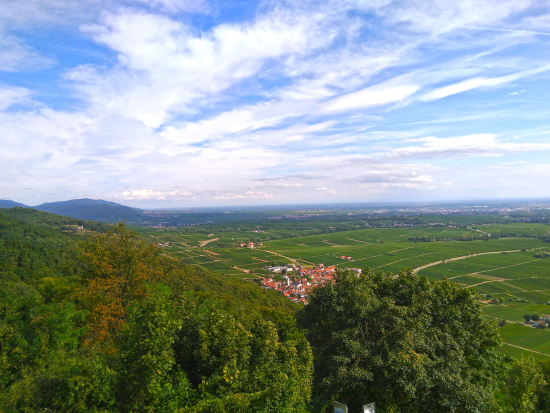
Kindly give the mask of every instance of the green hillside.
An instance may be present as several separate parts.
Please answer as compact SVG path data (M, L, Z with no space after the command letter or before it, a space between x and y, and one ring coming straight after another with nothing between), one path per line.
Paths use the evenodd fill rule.
M5 208L22 207L26 207L26 205L10 200L0 200L0 209Z
M451 281L432 281L409 272L393 273L381 271L358 274L345 271L335 274L335 283L312 292L310 305L298 306L277 292L260 288L256 283L214 272L201 265L185 265L173 256L184 248L160 248L147 236L147 242L122 224L113 226L55 215L26 208L9 208L0 214L0 412L180 412L289 413L330 412L335 398L358 410L362 403L376 401L380 413L403 412L460 411L467 404L474 411L503 411L527 395L542 412L547 408L543 395L550 390L545 380L538 380L537 388L513 393L524 382L550 373L549 367L529 359L514 360L503 355L491 317L499 317L498 312L484 311L473 291ZM276 241L266 250L212 248L210 255L245 267L249 262L295 251L300 261L328 256L349 238L339 233L304 237L303 242ZM346 232L359 244L362 239L365 258L388 257L391 265L415 257L416 249L407 247L414 255L395 256L392 249L404 234L378 229L374 233ZM511 356L531 353L543 360L548 347L539 331L520 326L524 330L501 328ZM505 240L460 242L465 250L490 251L507 245ZM509 266L537 260L529 256L533 251L520 251L519 255L506 254ZM479 272L487 271L493 261L483 260L472 263ZM517 312L510 311L507 317L517 319ZM535 331L521 339L518 333ZM377 241L387 233L387 243ZM420 245L440 245L434 241ZM359 248L353 252L361 260ZM199 244L194 250L205 251Z
M86 199L78 199L74 200L46 203L33 207L36 209L47 212L79 219L94 220L108 222L119 222L123 220L130 220L141 216L139 210L112 202L100 200Z

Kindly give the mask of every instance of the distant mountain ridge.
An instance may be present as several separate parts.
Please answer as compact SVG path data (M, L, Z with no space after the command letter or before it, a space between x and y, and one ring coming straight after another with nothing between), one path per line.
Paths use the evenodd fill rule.
M23 207L27 207L29 206L10 200L0 200L0 208L4 208Z
M44 208L52 206L52 207L63 206L67 207L70 206L80 206L101 205L105 204L109 205L127 207L125 206L114 202L97 199L81 198L83 199L76 199L64 201L59 201L44 203L34 207L35 209Z
M85 199L78 199L63 201L45 203L35 206L29 206L9 200L0 200L0 208L26 207L50 213L69 217L79 219L99 221L114 222L136 218L141 216L141 210L109 201L84 198Z

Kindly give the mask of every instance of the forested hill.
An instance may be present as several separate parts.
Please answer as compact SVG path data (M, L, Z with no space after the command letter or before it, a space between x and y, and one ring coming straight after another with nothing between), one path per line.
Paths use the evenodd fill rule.
M23 207L27 207L26 205L10 200L0 200L0 208L4 208Z
M0 210L0 281L21 281L39 286L43 277L59 277L68 282L78 268L73 251L75 245L96 233L105 233L111 226L104 223L61 216L29 208L16 207ZM234 306L236 302L240 302L239 306L244 308L249 304L276 308L297 309L296 305L274 292L261 289L254 284L211 272L201 267L180 265L186 272L185 288L207 294L212 294L225 300L227 305Z
M35 206L29 206L10 200L0 200L0 209L19 207L24 207L78 219L91 220L106 222L119 222L125 220L130 221L137 218L142 219L141 210L123 205L113 202L101 200L87 199L75 199L73 200L45 203Z
M39 227L45 227L65 233L70 232L75 233L79 232L94 231L103 232L109 228L108 224L95 221L75 218L50 213L26 207L13 207L15 208L3 209L0 210L0 216L8 217L23 223ZM82 227L80 229L76 227Z
M0 213L0 412L41 411L72 412L187 412L228 411L224 406L244 406L245 411L258 411L267 401L271 411L305 412L310 395L311 352L303 333L297 328L294 313L297 306L277 293L261 289L255 284L217 275L199 267L186 267L163 255L160 248L144 242L122 224L103 232L90 231L89 223L60 217L27 209L17 208ZM73 225L83 227L72 233Z
M102 221L109 222L119 222L123 220L130 220L141 217L140 210L112 202L102 200L84 199L76 199L74 200L46 203L33 207L34 208L42 211L65 216L81 219Z
M27 208L17 207L9 209L3 209L0 213L0 282L11 281L15 282L22 281L36 285L42 279L46 277L71 277L74 273L74 266L69 252L72 245L82 240L86 233L93 231L106 231L107 225L95 222L79 220L55 215Z
M14 208L0 213L0 412L117 413L215 413L292 413L331 412L334 399L348 404L352 413L361 411L362 405L375 400L379 413L484 412L550 412L550 365L524 359L512 362L498 353L499 334L485 317L472 289L465 289L447 280L431 282L410 272L401 273L345 272L335 273L335 283L313 291L308 306L300 308L275 291L261 289L253 283L218 275L198 266L184 266L154 245L147 243L123 224L109 227L23 208Z

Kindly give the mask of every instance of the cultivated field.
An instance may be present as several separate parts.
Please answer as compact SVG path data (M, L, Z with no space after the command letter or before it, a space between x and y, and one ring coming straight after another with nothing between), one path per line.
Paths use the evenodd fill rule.
M484 310L487 316L496 322L506 319L508 324L500 329L505 345L501 348L504 353L513 356L528 354L540 359L550 358L550 330L540 330L523 324L525 313L542 315L550 314L550 276L550 258L534 258L537 252L550 251L550 244L534 237L549 233L550 226L543 224L519 224L485 225L456 228L448 226L429 226L409 228L368 228L349 230L354 227L347 222L344 230L337 231L334 224L323 222L301 228L277 227L258 229L258 226L244 225L199 230L142 228L138 230L143 237L153 243L165 244L164 253L186 264L201 265L212 270L237 277L253 279L259 276L274 276L264 268L273 264L295 263L310 266L320 263L341 268L368 268L375 270L396 272L410 268L419 274L433 280L449 279L464 287L474 287L484 302L500 298L500 305L486 304ZM251 240L262 241L263 246L254 249L240 248L235 245ZM470 240L488 233L510 237ZM352 261L344 260L340 256L351 256ZM284 238L272 240L268 238Z

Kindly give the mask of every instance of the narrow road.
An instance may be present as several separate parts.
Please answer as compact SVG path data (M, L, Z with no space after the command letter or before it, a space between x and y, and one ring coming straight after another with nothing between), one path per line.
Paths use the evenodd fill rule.
M515 345L509 343L503 342L504 345L506 345L517 348L527 351L535 353L546 356L546 357L550 357L550 355L541 352L526 348Z
M404 258L400 260L394 261L387 264L382 265L377 267L372 268L375 269L377 269L403 261L410 259L413 259L418 257L433 254L441 252L439 251L434 251L436 252L431 252L423 254L417 255L418 256Z
M396 250L389 251L385 253L382 253L377 255L361 258L351 261L354 262L362 260L369 259L392 253L410 249L414 248L416 247L409 247L405 248Z
M219 240L219 238L213 238L215 239L211 239L209 240L203 241L200 243L200 247L204 247L206 245L212 242Z
M417 272L426 268L441 264L440 263L460 260L472 257L484 255L499 254L504 253L519 252L522 250L510 250L506 251L485 252L481 253L473 254L447 259L449 260L442 260L430 263L423 266L417 268L413 270L413 273L417 273Z
M285 258L289 260L293 263L295 264L299 262L298 261L307 263L313 265L315 264L313 263L302 259L298 260L294 258L288 257L278 253L271 251L263 249L260 251L262 251L278 256Z

